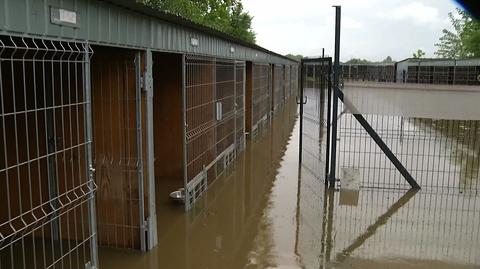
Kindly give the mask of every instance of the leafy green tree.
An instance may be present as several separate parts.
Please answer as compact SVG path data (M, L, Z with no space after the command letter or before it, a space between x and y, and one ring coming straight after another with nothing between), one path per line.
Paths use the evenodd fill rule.
M346 62L344 63L347 64L368 64L372 63L371 61L364 59L356 58L352 58Z
M381 63L393 63L394 62L391 57L392 56L388 56L383 60L382 59Z
M297 54L298 55L290 54L286 54L285 56L289 58L294 60L299 61L303 58L303 55Z
M413 58L423 58L426 54L423 50L419 49L417 51L413 53Z
M465 11L457 8L456 10L458 14L457 17L450 13L448 15L454 29L452 31L445 29L442 30L443 35L439 39L439 43L434 44L437 48L436 55L442 58L457 58L476 57L480 57L480 21L477 20Z
M177 15L185 18L197 23L210 27L251 43L255 43L255 39L256 35L252 28L252 16L250 16L248 12L244 11L241 0L143 0L144 4L161 10L165 12Z

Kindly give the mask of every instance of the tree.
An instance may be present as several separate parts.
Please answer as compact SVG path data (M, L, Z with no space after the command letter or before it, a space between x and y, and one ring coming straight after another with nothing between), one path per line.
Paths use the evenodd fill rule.
M413 53L413 58L423 58L425 55L426 54L423 50L419 49L417 51Z
M382 59L381 63L393 63L394 62L391 57L392 56L388 56L383 60Z
M371 61L364 59L356 58L352 58L346 62L344 63L347 64L368 64L372 63Z
M480 57L480 22L474 18L467 12L457 8L458 17L456 17L450 12L448 15L454 29L452 31L445 29L442 30L443 35L439 39L439 43L434 44L437 48L436 55L442 58L457 58L476 57Z
M303 58L303 55L297 54L298 55L290 54L286 54L285 56L289 58L294 60L299 61Z
M155 0L143 0L143 3L154 8L160 9L165 12L180 16L195 22L215 29L231 35L235 37L254 44L256 35L252 28L251 22L253 18L248 12L244 11L241 0Z

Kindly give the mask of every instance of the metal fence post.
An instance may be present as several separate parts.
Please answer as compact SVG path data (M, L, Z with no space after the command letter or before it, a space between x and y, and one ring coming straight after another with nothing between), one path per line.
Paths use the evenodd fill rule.
M142 88L141 65L142 64L141 57L141 52L137 51L135 54L135 62L136 84L136 129L137 163L137 167L139 206L140 245L142 251L146 251L146 225L145 221L144 200L144 187L143 158L143 154L142 123L142 103L141 92Z
M331 162L331 165L329 178L330 184L330 188L334 188L336 180L336 155L337 128L338 106L338 96L339 74L340 35L341 10L341 6L334 6L336 11L335 22L335 50L334 54L333 91L333 102L332 115L333 119L332 124Z
M303 135L303 97L304 93L303 86L303 60L300 60L299 71L299 92L299 97L297 98L297 102L300 106L299 110L300 118L300 128L299 133L300 131L299 138L299 153L300 151L299 158L299 163L303 162L302 161L303 143L302 139Z
M190 206L190 201L189 192L187 187L188 181L188 174L187 163L188 165L187 148L188 144L187 137L187 120L186 107L187 109L186 96L186 56L184 53L182 56L182 83L182 110L183 116L182 120L183 126L182 131L183 129L183 167L184 179L185 203L184 201L185 207L185 211L188 211Z
M94 174L95 170L93 166L92 143L93 143L92 118L91 82L90 75L90 56L91 52L89 44L85 43L84 76L85 106L85 123L86 153L88 182L88 187L91 191L89 195L88 208L89 224L89 228L91 236L90 244L91 260L89 264L90 268L98 268L99 263L98 259L97 225L96 218L95 195L94 191L95 187L94 180Z
M331 138L331 105L332 98L331 83L331 62L330 59L325 70L326 71L322 77L327 79L327 86L326 84L327 92L327 97L326 95L327 100L326 105L327 105L326 134L326 149L325 153L326 157L325 162L326 162L325 167L325 184L328 184L328 180L330 168L329 166L330 164L330 160ZM324 55L324 49L322 49L322 62L325 60Z
M158 244L157 233L156 208L155 203L156 198L155 185L154 158L154 150L153 103L153 70L152 51L148 48L145 55L146 65L144 80L144 86L146 93L146 101L147 145L146 149L147 151L147 160L148 182L148 212L147 223L148 227L147 232L148 232L147 249L151 249Z

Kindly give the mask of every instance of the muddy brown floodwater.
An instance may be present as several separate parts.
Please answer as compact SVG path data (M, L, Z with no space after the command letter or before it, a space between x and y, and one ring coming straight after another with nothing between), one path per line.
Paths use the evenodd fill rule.
M208 192L191 212L185 213L182 206L175 205L168 200L168 194L174 184L166 182L157 186L158 246L146 253L106 248L100 248L101 268L296 268L480 268L480 200L475 195L398 190L362 189L358 191L327 191L322 181L299 164L298 133L299 125L296 115L296 109L293 104L273 119L270 129L266 129L255 139L247 143L246 149L215 183L211 185Z

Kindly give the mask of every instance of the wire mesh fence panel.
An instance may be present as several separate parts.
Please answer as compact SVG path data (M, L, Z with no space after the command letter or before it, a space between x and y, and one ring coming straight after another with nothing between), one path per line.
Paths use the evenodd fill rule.
M291 92L291 72L290 65L285 65L285 80L284 78L285 84L285 93L284 102L290 98Z
M274 76L273 91L273 105L274 111L277 111L283 103L285 98L284 85L284 69L282 65L274 65L274 69L273 71L274 73L273 78Z
M352 183L358 187L408 189L410 186L371 137L354 117L353 113L361 114L423 189L441 192L478 194L480 187L480 174L479 143L480 129L479 116L475 107L480 99L480 95L474 91L467 91L467 87L438 91L433 88L420 90L401 88L390 89L385 85L379 88L357 88L353 85L346 85L343 91L350 105L341 104L338 120L337 163L337 175L342 185ZM450 109L449 102L456 109Z
M270 78L269 73L269 64L264 64L254 63L252 73L253 73L252 80L252 133L255 133L256 129L266 120L269 114L270 108L270 99L269 82Z
M65 42L37 39L0 36L0 195L0 268L84 268L90 265L97 265L96 254L96 236L93 212L93 199L96 186L89 170L91 137L87 128L89 119L90 97L87 65L93 52L86 43Z
M235 145L237 153L242 151L245 147L245 77L246 67L245 62L241 62L237 61L235 64L235 108L236 108L235 112L236 116L235 123L235 137L236 145Z
M190 209L198 198L207 190L208 186L233 160L235 156L235 141L240 132L244 133L244 125L243 120L238 120L237 115L242 119L244 118L244 105L238 101L243 100L244 92L239 92L236 96L236 87L240 90L244 75L239 76L240 81L235 80L239 69L244 70L245 66L240 64L237 69L234 60L218 59L194 55L185 55L184 64L184 109L186 126L185 127L185 168L186 210ZM236 132L236 123L241 122L241 131Z
M476 65L457 65L453 63L441 65L439 64L434 65L429 63L416 62L414 65L408 65L400 81L403 81L409 83L435 84L458 85L480 85L480 66Z
M395 66L392 62L392 64L345 64L341 65L341 80L346 81L365 81L388 82L395 82Z
M136 95L137 87L135 60L135 52L126 50L119 50L95 47L96 54L92 57L92 92L93 114L94 152L94 163L96 170L96 181L99 187L97 198L97 216L99 240L99 244L104 246L141 249L140 230L140 205L143 201L139 195L139 183L138 179L139 163L137 144L137 125L136 112L138 99Z
M184 82L184 104L186 129L185 134L186 144L185 148L186 154L185 164L186 194L186 202L187 210L194 203L207 188L207 174L206 167L214 162L216 154L215 141L215 111L215 59L200 56L186 55L184 61L185 75Z
M235 78L236 74L235 65L235 61L223 59L216 59L216 81L215 85L216 91L215 99L216 105L216 129L215 133L216 143L216 157L225 156L225 158L217 158L216 171L217 177L234 158L235 154L235 123L236 119L235 92Z
M293 65L292 68L292 72L291 74L292 78L291 82L292 86L291 88L292 94L290 95L294 98L298 96L298 84L299 78L298 65Z
M301 155L302 167L312 175L318 179L322 179L325 174L326 146L325 142L327 110L327 79L329 71L329 60L325 59L316 62L312 61L303 64L303 96L301 99L302 103L302 131L301 136L302 142Z

